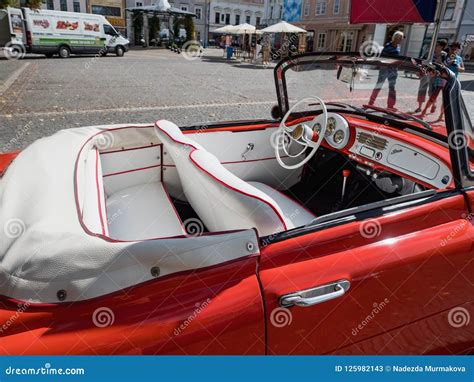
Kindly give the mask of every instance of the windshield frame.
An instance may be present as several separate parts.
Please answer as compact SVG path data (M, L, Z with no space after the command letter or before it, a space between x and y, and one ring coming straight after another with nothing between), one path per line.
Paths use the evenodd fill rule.
M424 64L421 59L416 59L404 56L391 56L383 55L372 58L363 57L359 52L329 52L325 53L315 52L310 52L288 57L280 61L274 69L274 76L279 112L281 118L289 111L289 99L286 81L286 71L295 67L310 64L339 64L348 66L367 65L372 65L378 67L394 67L398 70L412 73L420 76L429 71L440 70L436 66ZM425 135L431 135L428 130ZM438 133L435 138L439 138Z

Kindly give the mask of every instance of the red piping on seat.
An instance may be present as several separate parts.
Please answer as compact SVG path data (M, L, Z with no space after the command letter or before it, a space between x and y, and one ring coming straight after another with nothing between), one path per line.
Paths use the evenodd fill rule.
M287 231L287 227L283 217L281 215L278 211L275 206L261 198L255 195L249 194L243 191L233 187L227 184L221 180L216 177L212 174L203 168L193 159L192 154L196 151L200 151L196 149L194 149L194 150L190 152L189 157L193 164L199 168L202 171L208 175L212 178L226 187L233 190L234 191L244 195L258 200L268 205L273 210L280 220L283 225L285 231L286 229Z
M315 218L317 217L316 215L305 206L301 204L301 203L294 199L293 199L287 195L273 187L266 184L264 184L287 199L298 205L303 209L310 214Z
M226 187L234 191L244 195L258 200L266 204L273 210L280 220L283 225L285 231L287 230L287 226L284 219L278 211L275 206L268 202L262 199L257 196L249 194L241 190L235 188L227 184L210 173L203 168L192 158L192 154L200 149L191 144L183 142L176 139L166 132L163 128L159 126L159 121L155 122L155 126L168 136L173 141L183 145L187 145L193 147L193 150L189 154L189 158L195 166L196 166L202 171Z
M127 148L122 149L118 150L106 151L99 153L102 155L110 154L115 153L119 153L129 151L139 150L144 149L156 147L161 146L163 145L160 143L157 144L151 144L147 146L143 146Z
M102 230L102 234L104 235L106 234L103 217L102 213L102 209L101 196L99 182L99 152L97 148L96 149L96 184L97 190L98 204L100 221Z
M153 165L145 167L133 169L121 171L114 173L103 175L104 179L106 177L112 176L119 175L131 172L133 172L150 169L152 168L161 167L160 163L156 165Z
M86 139L79 150L74 166L74 196L78 218L80 224L86 234L91 236L100 238L107 242L118 243L132 243L168 239L178 239L187 238L187 235L180 235L167 237L153 238L142 240L124 240L114 239L104 234L91 231L87 226L83 220L80 205L78 191L78 181L77 176L79 160L84 147L95 137L108 131L122 130L132 128L136 129L147 128L153 128L153 125L147 126L135 126L126 126L99 131ZM205 232L200 236L212 236L232 233L246 231L245 229L237 229L235 230L231 230L215 232Z

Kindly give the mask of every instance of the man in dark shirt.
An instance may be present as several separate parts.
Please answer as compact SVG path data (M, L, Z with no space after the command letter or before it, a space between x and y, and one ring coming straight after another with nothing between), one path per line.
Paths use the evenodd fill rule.
M396 100L396 92L395 87L398 74L397 69L388 67L389 68L382 67L379 71L379 73L376 85L372 92L369 102L369 105L373 105L378 95L384 84L385 80L388 80L389 86L389 92L387 102L387 107L392 110L395 106ZM400 31L396 31L393 35L391 41L386 44L382 51L382 55L396 56L400 56L400 44L405 35Z

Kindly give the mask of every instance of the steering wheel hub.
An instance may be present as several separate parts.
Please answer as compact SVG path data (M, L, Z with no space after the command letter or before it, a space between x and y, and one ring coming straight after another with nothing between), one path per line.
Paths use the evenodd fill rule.
M318 97L313 96L299 101L285 114L280 124L277 142L283 142L283 145L275 145L275 151L276 159L283 168L290 169L295 169L301 167L311 159L319 148L325 135L328 123L327 110L326 106L322 100ZM288 126L286 122L294 110L303 103L314 104L314 101L321 105L322 113L322 121L318 114L309 124L305 123L300 123L295 126ZM292 165L288 165L282 161L279 150L283 150L287 157L294 158L303 155L307 148L311 148L311 150L304 159L297 163ZM303 148L296 154L292 154L290 145L294 142ZM314 128L309 127L314 125Z

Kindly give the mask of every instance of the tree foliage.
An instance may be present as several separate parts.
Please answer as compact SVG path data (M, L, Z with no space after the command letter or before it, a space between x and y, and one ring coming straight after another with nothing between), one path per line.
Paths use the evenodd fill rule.
M184 17L184 28L186 31L186 38L188 41L194 39L195 31L194 21L192 16L188 15Z
M0 9L3 9L8 7L8 6L17 8L21 6L25 6L32 9L37 9L41 8L42 4L42 0L30 0L22 1L20 4L20 0L0 0Z
M160 29L160 21L157 15L155 13L149 20L149 39L150 41L157 38L156 37L156 36Z
M186 39L187 41L192 40L194 39L195 31L194 22L192 16L184 16L186 17L179 18L175 21L174 26L174 33L175 37L179 37L179 32L180 28L184 28L186 32Z

